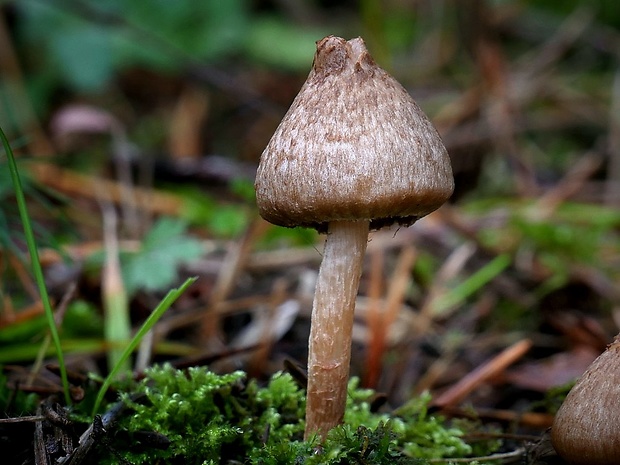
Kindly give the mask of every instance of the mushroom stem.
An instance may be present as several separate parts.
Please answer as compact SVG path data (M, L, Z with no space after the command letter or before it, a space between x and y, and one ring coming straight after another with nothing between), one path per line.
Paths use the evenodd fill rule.
M329 223L323 258L318 275L313 305L308 356L308 379L305 438L309 440L316 432L322 440L330 429L342 422L346 403L351 353L351 343L355 304L369 232L369 221L334 221Z

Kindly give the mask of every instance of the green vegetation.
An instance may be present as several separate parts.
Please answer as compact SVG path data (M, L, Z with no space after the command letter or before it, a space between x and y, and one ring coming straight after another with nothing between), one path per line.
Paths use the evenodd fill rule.
M165 463L208 464L230 463L283 464L424 464L423 458L465 457L472 453L472 447L463 440L464 430L449 426L443 418L427 414L430 395L424 395L411 401L394 414L370 412L370 400L375 394L373 390L359 388L357 378L352 379L349 385L349 396L344 425L333 430L324 444L303 441L305 399L304 392L288 373L274 374L265 387L261 387L256 380L248 380L242 371L219 375L198 366L184 371L164 365L149 368L140 382L121 394L121 401L125 406L122 419L114 426L116 437L131 440L132 448L119 448L126 459L135 464ZM166 438L166 447L162 449L139 441L147 432L156 432ZM485 453L492 453L499 444L489 441ZM117 457L111 454L107 460L114 464Z
M8 165L14 187L14 191L29 253L32 270L45 312L49 334L53 342L59 366L65 400L68 405L72 403L69 392L69 384L58 329L55 322L50 300L46 287L44 274L39 259L38 251L32 226L16 162L9 142L2 128L0 128L0 138L8 161Z
M620 39L620 11L615 0L489 0L477 2L398 1L102 0L5 0L0 9L0 124L16 154L14 158L5 140L0 155L0 407L3 418L37 414L37 407L50 398L85 424L113 409L120 391L123 411L93 452L111 463L171 463L342 464L437 463L447 457L475 457L523 449L526 439L474 441L481 431L542 434L572 383L561 386L610 341L618 326L620 265L619 154L620 65L616 46ZM324 445L302 442L304 392L280 371L284 355L304 363L308 323L307 300L323 240L311 229L258 228L252 175L261 152L309 71L316 41L327 34L364 38L375 59L398 78L435 122L452 157L458 190L451 204L437 215L389 238L372 235L360 296L353 373L365 381L351 380L345 424L332 432ZM532 341L531 350L490 380L481 380L449 411L450 421L428 412L429 393L411 399L410 394L427 388L433 396L448 389L520 338ZM9 465L33 462L34 422L0 425L0 449L10 449ZM376 359L377 389L384 390L395 410L373 411L366 369ZM119 292L105 297L102 284L112 256L118 259ZM260 333L261 318L278 327L278 339L244 344L240 336ZM186 358L214 369L175 370L168 365L150 368L139 383L133 377L153 362L185 363ZM110 252L103 235L110 210L117 214L115 254ZM363 317L382 305L394 328L371 324ZM397 269L405 247L416 248L410 270ZM288 300L302 308L289 320L278 312ZM205 320L212 317L215 343L203 334ZM188 285L187 274L200 274L199 280L176 302ZM466 421L481 407L488 408L482 421ZM71 438L77 443L83 424L73 424ZM540 415L532 425L522 413Z

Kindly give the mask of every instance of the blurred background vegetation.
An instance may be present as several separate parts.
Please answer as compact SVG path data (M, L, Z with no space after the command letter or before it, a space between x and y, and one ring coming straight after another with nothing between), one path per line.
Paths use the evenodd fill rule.
M223 371L240 366L261 377L281 368L285 356L304 362L309 310L306 287L318 265L320 240L312 231L269 227L256 217L252 184L260 154L310 70L316 41L329 34L364 38L374 58L408 89L437 126L452 157L457 188L451 204L408 230L373 235L362 285L361 318L353 369L367 385L383 389L395 405L422 389L442 391L513 343L527 344L511 371L501 365L492 380L483 379L464 397L478 406L540 412L538 427L548 424L551 412L540 407L548 391L576 377L620 328L620 239L620 11L615 0L225 0L22 0L0 2L0 124L16 149L52 297L62 319L62 339L75 365L105 372L102 354L114 345L114 334L126 334L153 309L159 295L193 273L201 277L142 349L133 367L141 369L154 360L174 360L180 365L219 362ZM4 156L0 159L0 363L25 365L48 354L40 300L28 272L21 228ZM395 321L411 331L387 331ZM441 404L455 407L463 398ZM265 320L278 331L266 331Z

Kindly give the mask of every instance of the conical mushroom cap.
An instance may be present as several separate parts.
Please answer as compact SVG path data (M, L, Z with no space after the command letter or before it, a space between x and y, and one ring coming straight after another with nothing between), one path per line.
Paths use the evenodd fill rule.
M615 465L620 463L620 374L620 334L613 342L586 370L570 391L555 417L551 432L552 443L558 454L569 463L575 465Z
M255 183L258 207L261 215L269 222L286 227L305 226L324 231L329 222L339 220L370 220L373 229L394 223L408 225L438 208L449 198L453 190L453 178L448 154L435 128L405 89L391 76L375 64L360 37L349 41L329 35L318 43L312 69L305 83L262 154Z

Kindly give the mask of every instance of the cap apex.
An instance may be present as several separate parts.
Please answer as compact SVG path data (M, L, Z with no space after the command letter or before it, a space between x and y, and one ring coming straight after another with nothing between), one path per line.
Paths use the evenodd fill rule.
M313 68L314 72L328 73L339 72L349 68L358 71L362 69L367 69L375 64L367 49L364 41L360 36L347 41L340 37L330 35L316 42L317 48L314 59Z

